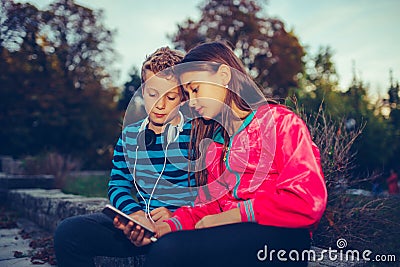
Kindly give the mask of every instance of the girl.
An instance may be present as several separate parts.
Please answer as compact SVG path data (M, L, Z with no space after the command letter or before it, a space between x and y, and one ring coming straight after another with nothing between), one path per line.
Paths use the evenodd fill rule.
M159 222L155 226L159 240L153 244L146 259L146 266L278 266L282 265L299 266L307 266L307 251L310 247L310 235L318 223L325 209L327 194L318 149L312 141L306 125L298 116L283 106L265 101L260 92L246 73L244 67L228 46L220 42L213 42L199 45L188 52L181 64L175 66L177 74L183 87L190 99L189 105L199 114L191 130L196 137L194 147L200 159L197 163L197 180L207 180L208 186L200 190L196 205L192 207L182 207L175 211L172 218ZM143 231L139 226L132 227L127 235L138 247L152 242L143 236ZM203 138L212 138L215 142L202 154L199 148Z

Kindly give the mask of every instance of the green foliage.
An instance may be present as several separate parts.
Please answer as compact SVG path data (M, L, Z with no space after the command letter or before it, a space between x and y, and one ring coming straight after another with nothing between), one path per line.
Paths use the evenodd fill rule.
M358 140L354 143L354 150L357 154L356 160L357 172L367 175L375 171L383 171L389 164L390 158L394 156L393 145L397 142L392 139L388 130L388 121L381 116L373 114L373 110L367 110L366 114L361 119L365 121L366 127Z
M307 112L314 111L323 108L325 112L335 116L340 117L339 112L343 111L345 105L341 105L340 94L337 90L338 80L334 64L332 61L332 53L330 47L321 47L316 56L308 55L307 54L304 71L300 76L299 83L300 87L295 92L295 94L300 103L304 106ZM334 103L334 106L329 104Z
M300 87L293 92L297 97L298 101L308 114L321 109L336 121L342 120L347 130L353 130L365 125L361 134L355 141L351 152L355 154L355 161L354 176L359 175L369 176L374 172L381 172L388 166L393 165L392 160L399 146L399 141L394 138L396 135L392 129L399 129L399 127L392 125L389 120L382 115L380 102L372 103L368 95L368 87L354 75L353 81L350 87L345 91L339 90L338 85L338 79L332 58L333 56L330 47L321 48L315 56L307 55L304 72L300 77ZM392 89L392 95L397 94ZM392 99L397 99L393 96Z
M302 72L303 67L301 59L304 55L303 47L299 44L297 37L292 33L285 30L284 22L276 19L267 18L263 11L264 1L247 0L241 1L237 1L225 0L221 1L213 0L206 0L201 8L201 17L199 21L195 21L188 19L179 26L176 34L170 37L177 48L187 50L200 42L219 40L223 39L229 41L233 46L234 50L254 78L256 82L264 88L264 93L270 97L281 98L285 98L288 94L289 88L297 86L297 75Z
M25 155L34 155L50 151L56 151L63 154L70 154L85 161L84 167L109 167L110 155L109 151L115 141L118 130L118 115L115 99L118 91L111 84L110 67L114 53L112 47L112 33L102 26L102 14L76 4L69 0L61 0L49 6L48 10L42 11L29 4L15 4L11 0L2 1L0 14L3 26L0 36L0 104L0 122L3 126L0 136L0 153L19 157Z
M392 80L391 85L388 92L389 97L387 105L389 106L390 112L388 120L389 125L388 130L389 135L390 133L391 141L391 146L393 150L393 156L390 161L391 168L399 168L398 158L400 154L400 96L400 87L398 81L395 86Z
M66 182L62 190L64 193L81 195L89 197L107 197L108 183L109 179L109 175L103 174L105 175L97 175L77 176L69 175L66 180Z

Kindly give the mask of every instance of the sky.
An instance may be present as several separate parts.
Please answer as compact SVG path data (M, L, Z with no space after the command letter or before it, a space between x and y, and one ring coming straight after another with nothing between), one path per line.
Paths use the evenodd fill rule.
M396 0L332 0L328 1L314 0L269 0L265 11L268 16L277 18L284 22L286 30L292 30L299 39L301 45L306 46L308 51L315 55L319 48L329 46L333 52L333 59L339 78L339 87L346 90L350 85L355 72L356 77L368 85L370 94L384 96L389 86L389 72L391 68L395 82L400 80L400 15L400 1ZM135 0L75 0L75 2L95 10L102 9L104 13L104 23L107 28L116 31L114 38L114 47L119 55L115 62L114 67L120 71L119 77L116 81L118 85L122 85L129 80L129 74L133 67L140 67L145 57L161 46L172 45L167 35L173 35L177 30L177 25L189 18L196 20L200 18L200 11L198 7L204 0L139 1ZM16 0L16 2L29 2L42 9L54 0Z

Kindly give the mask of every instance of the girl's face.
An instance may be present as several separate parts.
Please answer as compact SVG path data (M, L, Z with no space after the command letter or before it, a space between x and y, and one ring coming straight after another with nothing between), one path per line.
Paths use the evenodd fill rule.
M143 97L146 111L147 111L150 123L149 127L157 132L160 132L161 126L169 122L175 125L179 123L179 118L178 113L181 102L181 96L179 92L178 84L176 80L170 80L154 75L154 73L150 71L146 71L145 83L143 87Z
M207 120L214 118L221 113L224 106L224 101L227 94L227 90L224 85L224 80L218 73L213 73L206 71L193 71L191 72L186 72L180 76L181 83L184 89L188 94L189 98L189 106L193 108L198 112L200 116Z

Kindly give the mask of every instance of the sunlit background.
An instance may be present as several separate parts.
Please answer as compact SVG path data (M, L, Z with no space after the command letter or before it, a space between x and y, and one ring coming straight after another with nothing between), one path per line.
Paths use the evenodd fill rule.
M400 29L400 0L336 0L332 1L310 0L186 0L164 1L106 0L0 0L0 176L52 174L57 188L64 192L88 196L107 196L107 188L114 147L121 131L125 113L134 91L141 86L140 67L146 56L163 45L186 50L200 41L227 38L235 45L235 51L267 97L273 97L298 113L305 120L313 138L321 153L321 160L329 195L327 209L314 236L315 246L330 247L340 238L345 238L353 248L370 250L381 253L396 253L400 258L399 225L400 218L399 199L391 186L399 183L393 179L395 171L400 172ZM142 107L131 105L134 119L145 115Z
M340 80L340 86L344 88L351 84L354 73L370 85L371 94L385 94L389 83L389 70L393 68L393 75L399 79L400 75L400 56L399 52L400 36L400 17L398 13L400 9L400 2L396 0L355 0L351 1L341 0L329 1L307 0L269 0L264 11L268 16L277 17L285 23L287 30L293 30L302 45L308 47L311 52L317 51L320 46L330 46L333 51L333 58ZM177 32L177 24L183 22L186 18L198 19L201 14L199 7L204 2L200 0L188 1L184 0L164 1L139 1L117 0L113 1L103 0L77 0L76 2L96 10L100 9L104 10L106 27L117 30L115 37L115 47L120 56L114 65L121 71L117 81L122 84L130 78L128 74L132 66L140 67L145 56L161 46L166 45L171 45L171 41L166 37ZM32 0L28 1L19 1L32 3L42 8L50 4L52 0Z

